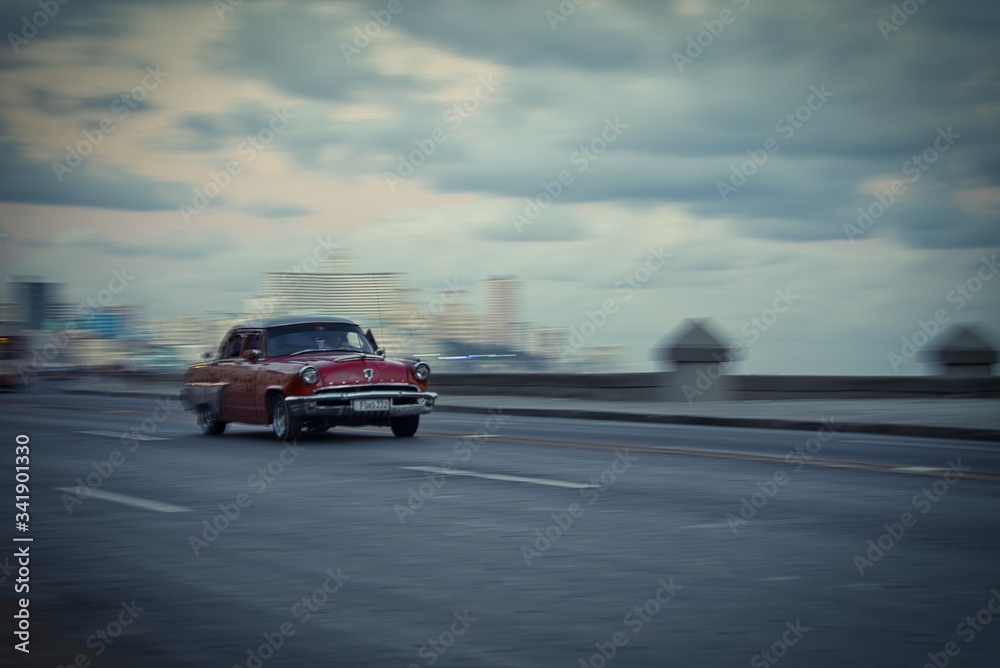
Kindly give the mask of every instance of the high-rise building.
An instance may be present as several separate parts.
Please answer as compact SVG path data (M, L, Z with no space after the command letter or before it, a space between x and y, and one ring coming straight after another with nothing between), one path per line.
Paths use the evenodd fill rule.
M484 295L484 309L482 340L484 344L510 349L518 349L523 347L522 335L523 327L519 324L523 298L523 282L510 275L491 277L483 281Z
M60 284L42 281L39 277L15 277L6 284L7 300L10 306L10 313L4 317L23 323L30 329L41 330L56 317L57 292L60 288Z
M376 327L380 322L387 323L398 321L401 315L401 292L404 282L404 273L298 273L266 273L262 279L263 299L259 301L261 312L255 315L319 314L343 316L354 320L366 327Z

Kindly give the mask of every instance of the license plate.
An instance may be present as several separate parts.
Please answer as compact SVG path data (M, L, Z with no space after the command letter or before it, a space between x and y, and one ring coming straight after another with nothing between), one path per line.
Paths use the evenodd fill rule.
M352 401L353 409L356 411L361 412L384 411L388 411L390 408L390 399L360 399Z

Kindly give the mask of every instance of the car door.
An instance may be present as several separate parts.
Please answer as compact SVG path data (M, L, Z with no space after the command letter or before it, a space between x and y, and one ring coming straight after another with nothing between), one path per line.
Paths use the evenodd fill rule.
M260 358L250 355L251 351L263 351L263 333L259 330L248 330L243 333L243 337L240 357L232 372L232 393L234 409L239 412L242 421L253 423L261 423L263 418L258 414L258 405L262 403L262 398L258 396L258 377L261 373L262 365Z
M221 397L221 407L219 419L226 422L243 420L243 411L237 384L236 373L241 360L240 355L242 349L244 332L240 329L230 332L220 348L219 358L210 364L214 369L213 377L217 381L225 384Z

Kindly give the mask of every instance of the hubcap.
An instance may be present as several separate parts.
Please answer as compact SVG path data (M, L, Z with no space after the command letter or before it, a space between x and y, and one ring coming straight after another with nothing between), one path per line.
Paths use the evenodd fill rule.
M280 435L284 435L286 428L286 424L287 418L283 404L279 404L276 408L274 420L276 432Z

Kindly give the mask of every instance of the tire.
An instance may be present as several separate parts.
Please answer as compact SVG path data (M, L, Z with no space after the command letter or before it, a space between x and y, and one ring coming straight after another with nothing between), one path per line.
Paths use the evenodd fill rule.
M204 435L216 436L224 434L227 423L217 420L217 414L203 406L198 409L197 418L197 422L200 429Z
M392 433L397 437L411 437L417 432L419 424L419 415L415 415L396 419L391 424Z
M303 427L303 421L301 417L293 416L289 410L284 398L280 397L275 403L272 410L271 422L273 432L276 438L281 441L294 441L299 438Z

